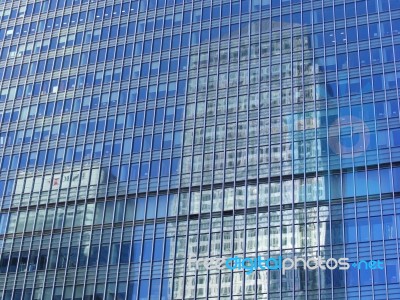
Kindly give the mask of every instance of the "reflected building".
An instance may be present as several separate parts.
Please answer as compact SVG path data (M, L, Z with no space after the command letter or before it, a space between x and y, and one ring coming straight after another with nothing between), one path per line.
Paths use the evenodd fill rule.
M285 0L196 1L186 0L97 1L90 0L0 1L0 299L7 299L259 299L326 299L399 298L399 264L398 241L400 218L396 208L400 205L400 138L399 119L400 3L396 0L340 2ZM384 270L305 270L301 268L286 273L259 271L249 275L242 270L197 270L187 265L188 257L235 257L348 257L351 263L379 258L385 262Z

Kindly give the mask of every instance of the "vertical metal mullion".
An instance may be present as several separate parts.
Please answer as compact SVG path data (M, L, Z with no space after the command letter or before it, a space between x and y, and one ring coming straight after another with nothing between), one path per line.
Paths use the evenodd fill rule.
M190 210L192 205L191 200L191 195L193 189L189 188L189 199L187 217L186 219L187 227L186 233L187 241L185 248L185 257L188 258L189 237L190 219L189 220ZM199 43L193 47L192 43L193 23L190 23L190 29L189 33L191 38L189 48L191 50L197 48L196 54L198 55L200 62L201 50L200 44L202 23L200 23L199 28ZM196 132L197 106L198 100L197 93L198 85L196 84L195 104L193 118L193 136ZM186 287L186 282L188 275L187 261L185 261L184 265L183 284ZM191 159L192 169L196 162L193 160L194 154L195 144L195 140L194 138L191 147L191 153L192 161ZM200 236L200 219L198 219L197 244L197 252L199 252L198 248ZM189 77L191 56L192 51L188 51L188 67L186 73ZM183 156L185 145L184 140L181 152L181 171L183 166ZM181 194L179 189L177 194L179 198L177 215L179 215L179 210L181 203ZM177 216L177 227L175 236L177 237L175 240L175 245L177 245L178 237L177 232L178 234L179 222ZM176 284L176 277L173 277L172 296L174 296L174 291ZM197 287L198 270L196 270L194 277L195 283L194 282L196 288ZM189 182L190 180L190 187L192 187L193 181L193 172L191 172ZM199 77L199 70L200 66L198 65L196 69L197 73L197 80ZM183 287L183 293L182 297L185 298L186 294L186 288ZM182 183L182 172L179 178L179 187ZM186 116L184 119L184 130L186 127ZM183 27L183 15L182 20L181 31ZM192 4L192 11L194 11L194 4ZM191 78L188 77L188 85ZM176 270L175 268L173 276L174 276ZM170 180L169 184L168 188L170 188ZM171 168L172 166L172 159L171 161ZM196 289L195 287L195 296L196 294ZM175 246L175 252L177 250ZM203 129L204 131L204 124ZM193 13L192 16L193 19ZM169 80L169 74L168 77ZM203 146L204 149L204 143ZM176 252L175 255L176 258Z
M385 227L384 222L383 210L382 203L382 196L380 196L380 207L382 222L382 226L383 248L386 249ZM399 226L396 213L397 204L393 196L394 220L393 224L395 228L399 228L396 226ZM389 297L388 278L387 269L388 268L384 267L385 279L385 284L386 296ZM378 181L379 187L381 187L382 179L380 174L382 169L378 159L378 177L379 175ZM390 7L392 3L388 0L389 9L388 13L389 15L389 19L392 25L392 13ZM389 114L386 117L386 123L388 130L389 138L390 140L390 135ZM382 37L380 34L379 38L380 42L380 49L383 56L382 45ZM389 151L389 159L392 164L393 162L393 158L392 151ZM400 257L399 251L399 245L396 241L396 247L397 257ZM392 186L394 187L394 175L389 179ZM378 16L379 22L381 19L381 13L378 5ZM399 71L395 67L394 71L395 77L396 79ZM384 90L385 96L385 100L387 100L387 91L385 85ZM382 56L383 70L385 74L385 63ZM386 261L386 251L383 251L383 260ZM391 38L391 44L394 45L394 37L392 33ZM397 98L399 98L399 89L396 89L397 94ZM396 240L398 240L398 236L396 233ZM398 258L396 263L398 267ZM382 194L381 188L379 193ZM393 187L393 192L396 190ZM393 55L394 59L395 61L395 55ZM386 85L386 79L384 84ZM392 168L389 169L392 170Z

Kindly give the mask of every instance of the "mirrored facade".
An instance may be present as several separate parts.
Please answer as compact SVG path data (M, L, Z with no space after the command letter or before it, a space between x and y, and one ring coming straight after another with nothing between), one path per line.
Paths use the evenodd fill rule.
M399 91L400 83L400 1L396 0L204 0L133 0L0 0L0 300L39 299L374 299L400 299L399 277L400 237L400 143ZM348 257L350 263L373 260L384 260L384 269L315 270L259 271L249 275L242 270L190 268L187 258L234 257Z

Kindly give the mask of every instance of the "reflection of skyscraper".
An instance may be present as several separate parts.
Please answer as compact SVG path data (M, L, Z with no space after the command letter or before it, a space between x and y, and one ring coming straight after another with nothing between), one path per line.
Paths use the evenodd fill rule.
M112 1L66 0L20 3L0 0L0 294L3 299L233 299L246 297L261 299L313 299L398 298L398 253L396 244L400 220L396 212L400 187L398 73L400 13L398 1L362 1L330 4L317 1L196 1L168 0ZM185 264L188 257L259 257L349 257L351 261L385 259L385 270L364 271L296 270L282 275L278 272L255 272L248 276L241 271L191 269Z

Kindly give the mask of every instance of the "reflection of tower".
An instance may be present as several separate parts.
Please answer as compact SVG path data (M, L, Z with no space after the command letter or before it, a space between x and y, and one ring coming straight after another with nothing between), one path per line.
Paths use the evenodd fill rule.
M294 167L293 172L295 193L293 197L295 203L308 203L305 209L304 223L293 226L293 237L296 250L294 255L305 258L316 257L326 259L331 257L330 245L329 206L316 204L321 201L329 199L328 176L315 176L317 169L328 167L326 138L324 136L326 108L325 99L334 93L325 86L325 76L324 63L305 59L301 65L293 66L294 75L293 82L293 102L294 106L293 117L293 153ZM286 280L295 282L291 289L296 290L299 296L306 290L318 288L325 288L330 285L332 278L328 271L318 270L314 271L306 270L301 266L297 271L293 272L293 276L286 276ZM302 49L305 57L313 51L310 35L306 35L308 38L293 40L293 53ZM317 132L317 136L313 136L313 132ZM300 220L292 220L297 224ZM300 48L296 49L295 44ZM282 153L282 157L287 156ZM315 219L315 215L320 216Z

